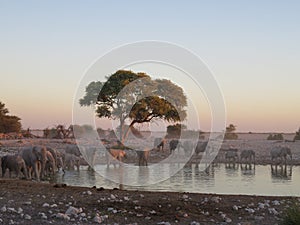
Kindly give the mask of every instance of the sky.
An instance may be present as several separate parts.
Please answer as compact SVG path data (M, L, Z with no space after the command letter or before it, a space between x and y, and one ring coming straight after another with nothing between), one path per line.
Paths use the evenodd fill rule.
M300 13L300 2L294 1L150 1L0 1L0 63L1 84L0 89L0 101L4 102L12 115L20 116L23 128L41 129L59 124L70 124L72 120L73 99L80 81L87 70L96 59L115 48L129 43L147 40L157 40L176 44L189 50L201 58L212 72L223 94L226 107L226 124L235 124L239 132L295 132L300 126ZM209 129L209 122L203 122L203 130Z

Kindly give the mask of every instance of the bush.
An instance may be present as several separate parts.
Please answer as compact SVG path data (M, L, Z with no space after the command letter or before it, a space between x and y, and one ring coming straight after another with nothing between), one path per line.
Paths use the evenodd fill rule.
M300 140L300 128L299 128L295 135L294 140L294 141L299 140Z
M284 134L280 133L278 134L273 134L275 135L270 134L267 138L267 140L284 140L283 135Z
M282 220L280 224L281 225L299 225L300 223L300 210L299 205L295 204L285 210L282 215Z

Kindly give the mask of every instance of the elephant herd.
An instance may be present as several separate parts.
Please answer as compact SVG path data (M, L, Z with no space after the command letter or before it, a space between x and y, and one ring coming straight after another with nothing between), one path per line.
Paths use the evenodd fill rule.
M25 177L25 179L35 179L39 181L47 176L52 175L61 170L65 173L65 170L74 170L75 166L79 171L79 167L83 160L83 159L80 155L80 151L76 145L69 145L66 149L58 150L50 147L44 146L40 146L24 147L19 150L16 154L12 155L6 155L1 157L1 161L2 177L4 177L7 170L9 171L9 177L11 177L13 171L16 175L16 177Z
M276 164L281 163L286 165L287 163L287 156L289 156L291 161L292 161L292 153L290 148L286 146L273 146L270 150L271 164ZM255 165L255 152L252 150L247 149L240 152L240 163L254 163ZM230 148L225 153L225 158L226 162L232 162L234 163L238 161L239 157L238 153L238 149Z
M191 156L194 150L195 155L199 155L201 153L210 154L210 149L207 150L208 141L202 141L200 140L195 143L188 140L182 141L176 140L178 139L174 139L169 142L169 148L171 155L177 148L178 150L183 149L185 154ZM256 158L255 151L251 149L247 149L243 150L239 153L239 149L231 147L228 149L221 149L220 153L223 152L224 160L227 163L234 163L238 162L243 163L256 163ZM287 155L292 161L292 153L290 148L286 146L273 146L270 150L271 163L282 163L287 164ZM166 139L156 138L154 142L154 147L158 148L163 150L166 143ZM218 154L217 158L220 156Z

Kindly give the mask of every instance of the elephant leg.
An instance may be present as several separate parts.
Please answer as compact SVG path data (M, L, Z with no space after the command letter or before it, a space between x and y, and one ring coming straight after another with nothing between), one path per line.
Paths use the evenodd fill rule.
M25 175L26 181L28 178L28 173L27 169L25 165L22 166L23 174Z
M39 162L35 162L33 165L33 169L35 176L38 182L39 180L40 182L40 175L39 166Z

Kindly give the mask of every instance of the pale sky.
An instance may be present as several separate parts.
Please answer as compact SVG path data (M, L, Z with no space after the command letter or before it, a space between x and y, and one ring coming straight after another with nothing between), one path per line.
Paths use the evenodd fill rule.
M198 55L210 68L223 93L227 111L227 122L237 125L238 131L245 132L251 131L266 132L270 131L295 132L300 126L300 5L298 1L146 1L29 1L0 1L0 62L1 60L0 73L1 78L0 101L4 102L12 114L21 117L23 128L40 128L51 127L60 123L67 125L71 123L73 98L81 78L89 66L100 56L121 45L133 42L147 40L160 40L180 45Z

